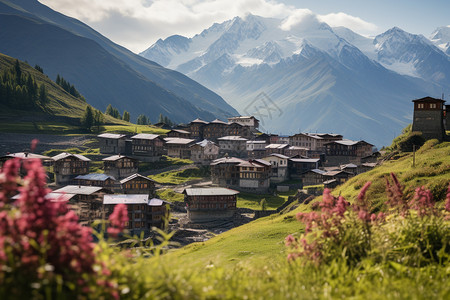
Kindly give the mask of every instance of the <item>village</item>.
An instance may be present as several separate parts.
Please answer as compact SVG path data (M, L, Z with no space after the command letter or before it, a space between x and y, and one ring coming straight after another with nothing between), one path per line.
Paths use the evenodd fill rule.
M282 192L295 191L293 199L301 194L305 200L309 193L315 194L316 188L334 188L356 175L371 170L381 163L382 151L374 151L375 146L363 140L356 141L345 139L342 135L334 133L299 133L289 136L261 133L259 129L259 120L253 116L230 117L227 123L219 120L208 122L199 119L193 120L187 125L172 128L164 135L142 133L133 135L114 133L104 133L96 136L102 158L102 172L89 173L92 160L81 154L64 152L51 157L28 152L11 153L0 157L0 168L9 159L18 158L22 160L37 159L55 175L48 185L53 191L46 196L52 201L66 201L77 214L81 223L87 226L99 219L107 220L115 205L122 203L128 207L129 221L126 225L130 235L151 235L153 227L166 228L170 224L172 229L190 231L189 239L181 239L181 244L208 239L208 228L216 234L277 210L266 212L263 206L260 211L238 210L236 203L239 193L248 193L258 195L275 195ZM210 179L188 185L177 186L185 201L177 204L157 197L157 189L161 184L137 171L140 164L150 164L159 162L163 156L191 160L195 165L207 168ZM446 139L445 126L450 123L450 105L445 106L443 100L427 97L413 101L414 107L413 131L420 131L425 138ZM177 217L167 221L170 213ZM203 237L194 236L200 232Z

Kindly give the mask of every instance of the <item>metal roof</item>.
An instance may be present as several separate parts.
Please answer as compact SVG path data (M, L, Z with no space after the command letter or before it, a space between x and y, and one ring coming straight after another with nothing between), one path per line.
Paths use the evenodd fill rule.
M231 189L218 187L219 188L189 188L184 190L183 193L184 193L189 196L218 196L235 195L239 194L239 192Z
M97 136L99 138L116 139L119 139L127 136L123 134L106 133L104 133Z
M196 140L193 139L179 138L174 137L176 138L164 138L164 139L166 142L166 144L180 144L184 145L192 143Z
M135 135L130 138L133 139L140 139L151 140L155 139L159 137L159 135L155 134L149 134L141 133L136 135Z
M195 143L195 145L198 145L202 147L206 147L209 143L211 145L215 145L217 144L213 142L206 139L203 140L199 142ZM194 146L193 144L192 146Z
M250 144L266 144L266 141L254 140L256 141L248 141L245 143Z
M115 155L102 159L104 161L116 161L120 159L126 158L134 160L136 160L132 158L127 156L122 155L118 154L120 155Z
M347 164L340 166L341 169L350 168L357 168L357 165L350 163L348 164Z
M185 134L190 134L191 132L185 130L177 129L173 129L167 133L174 132Z
M225 141L247 141L247 139L240 136L226 136L218 138L218 140Z
M93 173L84 175L79 175L74 179L85 180L90 180L101 181L105 181L108 179L116 180L115 179L115 178L111 176L101 173Z
M225 125L229 123L222 121L218 119L216 119L212 121L209 123L218 124L224 124Z
M194 120L189 123L196 123L209 124L209 123L205 121L200 119L201 118L198 118Z
M53 159L47 156L32 153L24 152L19 152L17 153L13 153L5 155L7 157L17 158L24 159L37 159L45 160L49 160Z
M122 184L136 178L140 178L150 181L154 182L155 181L145 176L141 175L137 173L136 173L132 175L127 177L127 178L120 180L121 185Z
M268 145L264 148L269 149L282 149L290 146L287 144L270 144Z
M305 163L315 163L319 161L321 160L319 158L315 159L311 158L307 159L299 158L291 158L290 160L294 162Z
M211 165L225 164L230 163L235 163L233 164L239 163L237 164L244 162L244 160L234 157L224 157L212 161Z
M53 193L63 193L67 194L86 195L90 195L99 191L103 189L102 187L90 186L73 185L69 185L62 188L53 191Z
M148 204L149 196L148 194L116 194L114 195L104 195L103 200L103 204Z
M289 159L289 157L281 154L274 153L269 156L272 156L277 157L283 159Z
M90 159L82 155L78 154L73 154L65 152L62 153L52 157L53 160L56 161L69 157L74 157L80 160L85 161L91 161Z
M74 194L68 194L51 192L45 195L44 198L53 202L64 202L68 201L76 195ZM21 194L20 193L16 195L11 198L15 200L19 199Z
M424 97L424 98L412 100L412 102L437 102L435 101L440 102L446 102L445 100L429 97Z

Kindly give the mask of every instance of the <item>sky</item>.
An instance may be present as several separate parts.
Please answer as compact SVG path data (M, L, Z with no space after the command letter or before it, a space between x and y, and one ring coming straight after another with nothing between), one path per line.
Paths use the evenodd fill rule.
M265 17L271 17L295 20L306 14L311 14L332 26L345 26L360 34L367 36L374 36L396 26L411 33L422 34L427 37L438 27L450 25L450 1L446 0L305 0L298 1L290 0L76 0L40 0L38 1L66 15L76 18L90 26L113 41L136 53L141 53L160 38L164 39L169 36L176 34L190 37L211 26L215 22L219 23L231 19L236 16L244 17L248 13Z

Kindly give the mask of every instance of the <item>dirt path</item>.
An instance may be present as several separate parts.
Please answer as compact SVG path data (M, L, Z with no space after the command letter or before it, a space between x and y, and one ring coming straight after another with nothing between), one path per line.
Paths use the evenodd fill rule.
M20 152L30 149L30 144L33 139L37 139L40 140L34 153L41 153L48 150L53 149L62 149L74 147L79 147L83 145L83 143L93 138L93 135L75 135L67 136L61 135L39 134L28 134L6 133L0 133L0 155L4 155L9 152L10 153Z

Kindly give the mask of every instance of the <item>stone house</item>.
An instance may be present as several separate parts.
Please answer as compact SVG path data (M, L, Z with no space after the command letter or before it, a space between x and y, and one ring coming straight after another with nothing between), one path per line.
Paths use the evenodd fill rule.
M249 127L251 130L252 131L259 128L259 120L257 119L253 116L241 116L237 117L234 117L228 118L228 122L232 123L236 123L246 127Z
M67 197L70 199L68 203L71 208L79 217L79 222L85 225L89 225L95 220L102 218L101 208L104 195L113 193L109 190L101 187L91 186L69 185L62 188L53 191L52 194L57 195L63 195L63 197Z
M249 158L256 159L262 158L265 156L266 152L266 148L265 148L267 144L265 140L256 140L252 141L247 141L246 143L246 147L247 155Z
M318 169L311 169L313 170L309 170L301 174L300 178L302 179L303 186L313 185L317 185L322 184L324 180L324 176L323 176L326 172L322 170Z
M221 186L228 187L239 186L239 178L240 178L238 165L245 161L239 158L231 157L220 158L215 160L210 164L211 174L212 183Z
M272 164L271 165L271 169L270 178L271 182L276 182L276 183L284 181L288 179L289 178L289 174L288 165L289 157L281 154L272 154L269 156L267 156L262 159Z
M301 158L290 158L288 164L289 162L289 173L292 179L293 178L301 178L303 173L313 169L317 169L321 166L321 162L320 159L314 158L316 159L308 158L307 159Z
M197 140L203 140L203 127L209 123L198 118L190 122L189 126L189 130L188 130L191 134L190 138Z
M98 173L90 173L92 174L81 175L77 175L79 176L75 177L74 181L77 185L86 186L95 186L104 188L113 191L117 190L119 187L118 183L115 178L106 174Z
M129 176L138 172L138 164L139 164L138 160L130 157L118 154L120 155L115 155L103 159L104 167L104 173L117 179L125 178Z
M185 196L185 201L188 217L193 222L204 222L228 219L232 218L234 215L236 210L237 196L240 192L225 188L190 188L184 190L183 193Z
M220 137L228 135L228 125L227 123L217 119L214 119L216 120L210 122L202 127L203 133L202 137L205 139L215 141Z
M179 129L172 129L167 133L167 137L176 138L190 138L191 134L190 132L185 130Z
M289 144L292 146L297 146L307 148L310 150L319 150L322 144L322 142L323 138L315 135L311 135L306 133L298 133L300 134L296 134L289 137Z
M219 157L219 146L213 142L206 139L202 141L194 144L190 146L191 157L190 159L196 163L204 165L210 164L211 162Z
M78 154L73 154L65 152L52 157L53 161L53 171L55 175L55 181L57 185L69 184L73 181L76 176L80 175L89 174L90 159L82 155Z
M372 151L373 145L362 140L361 141L343 140L338 140L325 144L326 150L326 156L345 156L356 157L360 159L367 156L371 155Z
M265 147L266 151L266 156L273 154L279 154L286 155L286 150L291 146L288 144L270 144Z
M342 170L338 170L336 171L329 171L323 174L324 181L336 180L336 184L338 185L342 184L348 180L350 178L354 176L354 175Z
M137 156L142 160L147 161L159 161L162 155L166 154L164 148L165 144L164 140L161 136L154 134L147 134L141 133L131 137L132 143L132 155Z
M412 131L417 131L422 132L422 136L426 139L437 139L442 142L445 139L446 135L444 124L444 113L445 107L444 105L445 101L443 100L430 97L424 97L426 98L417 99L412 101L414 104L414 113L413 120Z
M194 139L176 138L165 138L167 153L168 156L173 157L184 159L190 159L191 157L191 152L190 147L195 141Z
M104 220L107 220L114 210L114 207L118 204L125 204L127 208L129 221L125 224L125 228L129 231L131 235L140 235L143 231L146 235L152 227L158 227L162 228L164 223L162 219L166 216L167 208L167 202L154 198L150 198L148 194L116 194L114 195L105 195L103 200L102 211L102 216Z
M120 181L121 191L124 194L145 194L150 196L151 198L156 196L155 181L149 178L136 173L128 177L123 179Z
M219 148L219 153L222 155L228 154L230 156L245 157L247 154L246 149L246 145L247 139L240 136L226 136L218 138Z
M226 130L226 135L224 136L240 136L247 139L251 139L253 138L253 134L250 127L241 125L241 124L232 122L228 124Z
M245 161L237 165L239 169L239 189L255 193L267 193L269 189L270 185L271 163L264 160L256 159L255 160L251 159L252 160Z
M126 135L122 134L103 133L103 134L98 135L97 137L99 141L100 149L100 153L109 154L124 154L126 150L125 146L126 142L125 142L127 138Z

